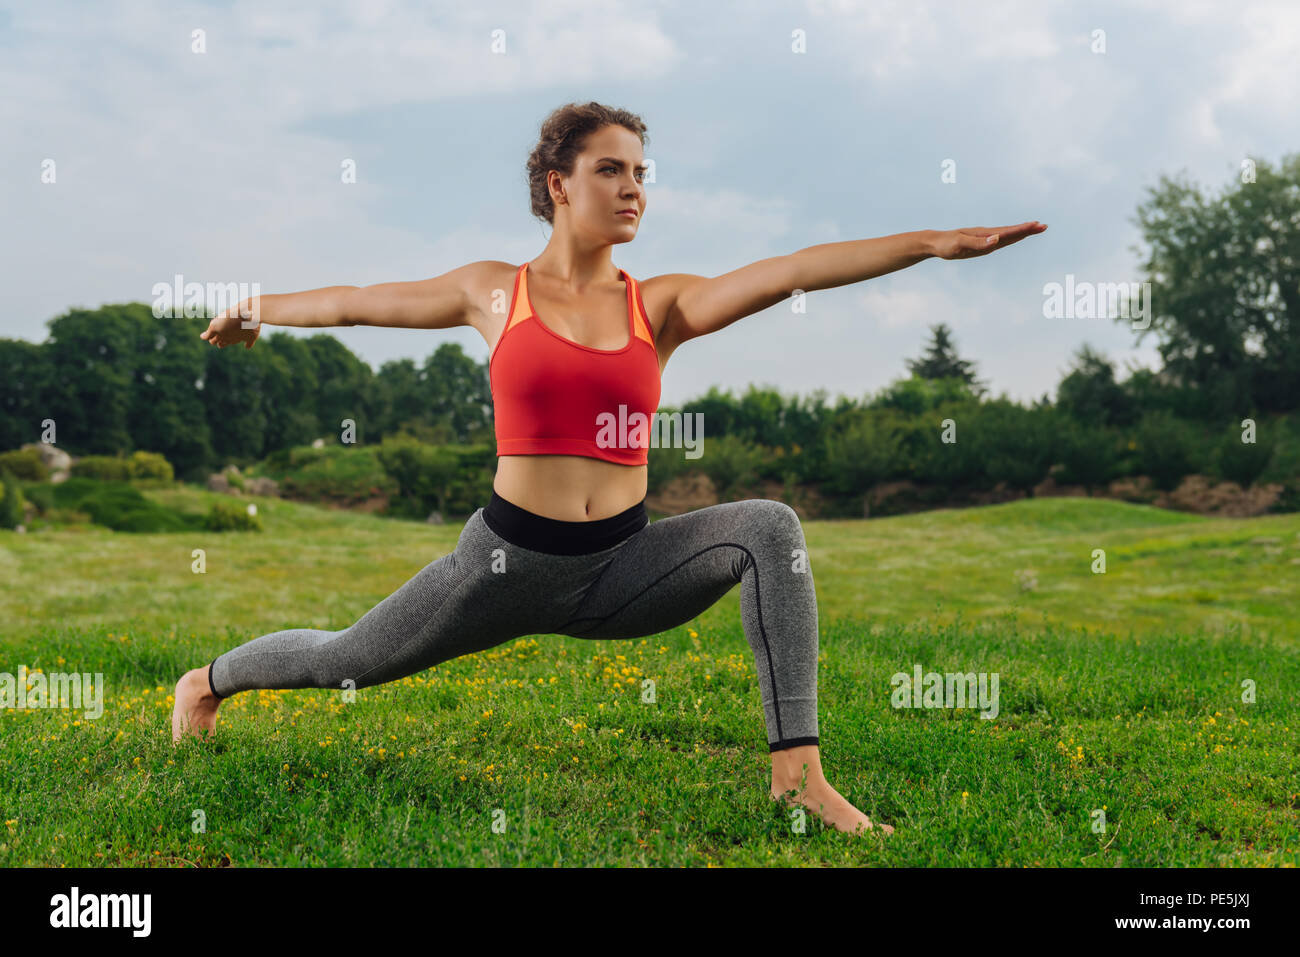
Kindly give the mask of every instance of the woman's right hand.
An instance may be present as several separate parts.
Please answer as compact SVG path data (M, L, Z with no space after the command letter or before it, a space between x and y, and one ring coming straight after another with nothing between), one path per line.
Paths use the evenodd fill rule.
M243 342L246 348L251 348L260 334L261 324L258 319L241 319L241 311L247 312L250 300L244 300L229 309L223 311L212 319L207 329L199 337L220 348ZM246 322L251 328L244 328ZM251 314L256 318L256 311Z

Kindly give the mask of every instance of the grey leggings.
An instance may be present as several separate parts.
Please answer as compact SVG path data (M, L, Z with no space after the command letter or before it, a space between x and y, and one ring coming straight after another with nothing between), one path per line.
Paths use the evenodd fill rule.
M777 500L753 499L718 504L652 522L611 547L586 555L552 554L520 547L492 531L479 508L465 524L454 551L436 559L345 630L288 629L258 637L217 657L208 672L213 692L223 698L248 689L339 688L361 688L399 679L453 658L490 648L522 636L552 634L592 639L627 639L651 636L691 621L739 584L743 630L754 654L770 752L818 742L817 685L818 617L813 579L801 525L793 509Z

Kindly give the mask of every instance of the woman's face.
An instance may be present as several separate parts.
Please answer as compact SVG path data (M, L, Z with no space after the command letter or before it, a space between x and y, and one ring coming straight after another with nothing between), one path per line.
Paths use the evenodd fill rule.
M635 236L646 206L646 196L643 181L645 173L643 149L639 137L623 126L609 125L589 136L583 150L576 158L573 175L565 178L557 171L551 171L547 179L555 206L556 228L563 228L580 233L597 242L618 243L631 241ZM622 215L620 210L632 209L636 215Z

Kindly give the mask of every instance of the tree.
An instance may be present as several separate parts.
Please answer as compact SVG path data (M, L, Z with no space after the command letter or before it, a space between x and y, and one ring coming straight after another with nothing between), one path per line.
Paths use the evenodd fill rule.
M50 414L44 399L49 393L51 375L49 350L41 345L20 340L0 339L0 449L17 448L25 443L39 440L41 436L41 421Z
M1255 406L1264 411L1286 411L1300 407L1300 391L1294 387L1300 376L1300 153L1284 159L1276 171L1263 159L1254 164L1254 176L1237 178L1216 197L1208 197L1184 179L1163 177L1138 209L1136 221L1150 247L1144 266L1151 286L1149 327L1138 331L1138 340L1156 334L1166 369L1183 388L1195 389L1204 400L1198 414L1244 415Z
M932 338L924 358L918 360L906 359L906 365L911 375L930 380L954 378L961 380L977 398L987 390L975 378L973 363L958 357L951 339L951 331L944 322L931 327Z
M484 439L491 431L492 400L489 381L483 366L464 353L460 343L443 342L426 360L420 373L419 390L424 402L424 419L447 436L443 441L467 443Z
M131 449L128 414L136 353L138 317L133 318L124 306L106 306L96 310L73 309L50 322L48 339L43 348L49 349L49 389L44 402L45 416L55 420L57 444L73 454L110 454Z
M721 390L715 385L710 385L705 395L690 400L682 405L683 419L687 416L702 415L707 435L719 437L725 435L734 436L739 435L740 419L738 413L738 404L730 390Z
M248 355L261 370L262 403L267 412L265 417L263 455L279 450L309 444L322 433L322 424L317 414L316 396L319 386L317 363L305 339L284 332L263 333Z
M317 392L314 398L315 410L323 432L338 439L341 434L344 420L351 419L355 424L355 439L358 444L379 439L378 428L370 413L371 399L370 385L374 375L369 365L355 355L339 340L332 335L318 334L303 338L303 344L313 358L317 379Z
M133 448L159 453L184 477L196 479L205 475L212 456L209 431L202 392L196 384L205 375L207 354L213 347L198 338L193 322L174 318L156 318L145 304L133 303L126 307L136 319L136 341L129 412L129 426Z
M427 407L420 391L420 372L413 359L408 358L386 361L382 364L375 378L375 399L377 420L381 433L387 436L396 434L404 429L413 434L417 434L425 418Z
M1123 388L1115 381L1113 362L1085 343L1075 354L1076 360L1072 369L1060 382L1057 389L1057 407L1077 422L1103 426L1126 425L1133 421L1134 410Z
M253 354L267 346L266 337L262 336L251 351L243 347L218 349L199 341L207 350L199 393L205 409L205 423L210 431L214 460L218 464L234 459L248 461L260 458L267 444L266 435L268 418L281 412L267 401L267 383L265 377L265 363Z
M896 380L880 390L867 405L872 409L894 409L906 415L919 415L945 405L975 405L977 400L963 380L956 377L937 379L927 379L913 375L905 379Z

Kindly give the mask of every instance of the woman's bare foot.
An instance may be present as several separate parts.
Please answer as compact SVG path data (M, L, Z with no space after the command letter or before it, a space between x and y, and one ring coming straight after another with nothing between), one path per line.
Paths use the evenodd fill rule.
M799 804L816 813L824 823L841 831L860 834L877 829L887 835L893 833L893 827L886 824L875 824L831 786L821 771L818 749L814 744L773 752L771 797L788 805ZM803 767L807 763L806 778Z
M214 733L216 713L222 699L213 695L209 684L207 666L186 672L177 683L174 694L174 706L172 718L173 742L179 742L186 733L201 737L206 733Z

